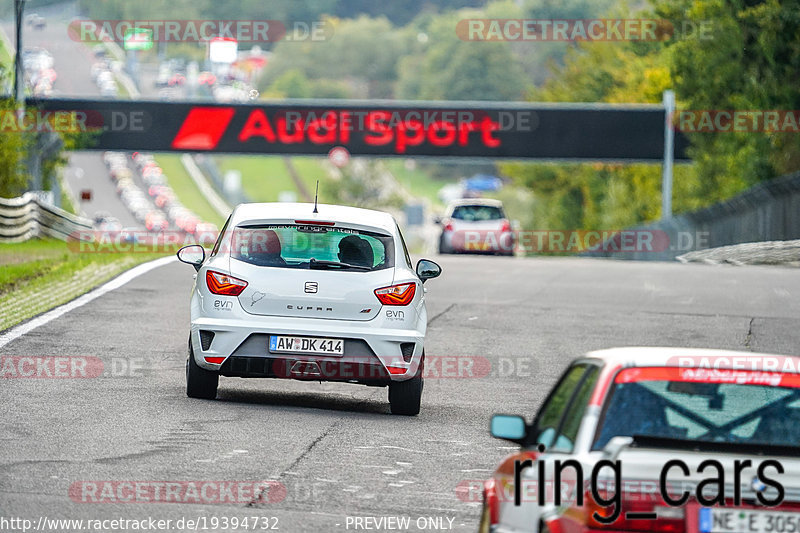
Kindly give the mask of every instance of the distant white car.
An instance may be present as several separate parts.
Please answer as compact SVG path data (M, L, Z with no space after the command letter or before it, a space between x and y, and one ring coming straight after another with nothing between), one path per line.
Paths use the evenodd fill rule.
M440 254L465 253L486 253L504 255L513 255L515 247L515 238L511 223L507 217L500 200L473 198L453 201L448 206L444 217L438 221L442 227L442 232L440 236L438 250Z
M240 204L230 216L208 258L200 245L185 246L177 253L180 260L195 266L197 274L191 297L191 324L187 370L187 396L212 400L217 394L219 376L284 378L301 380L349 382L389 388L389 402L393 414L416 415L420 409L427 314L422 283L442 273L437 263L422 259L414 269L398 226L392 216L383 212L340 206L288 203Z

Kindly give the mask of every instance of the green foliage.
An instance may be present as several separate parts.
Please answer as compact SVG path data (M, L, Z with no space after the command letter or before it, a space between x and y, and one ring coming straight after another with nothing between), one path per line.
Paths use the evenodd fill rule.
M664 89L675 88L679 110L742 110L799 109L800 91L795 79L800 67L800 2L769 0L756 3L724 0L652 0L653 12L642 11L634 16L667 19L676 31L671 39L653 43L632 42L584 43L570 48L563 57L563 65L553 65L554 76L530 92L530 99L543 101L626 102L660 103ZM501 170L519 184L533 189L536 199L533 209L537 228L617 228L651 221L660 217L660 165L563 165L514 163L501 165ZM692 165L675 167L673 202L675 213L695 209L731 197L757 182L800 169L800 142L796 133L717 132L690 134ZM710 27L710 33L684 31Z
M275 53L264 74L261 85L268 90L280 78L290 71L300 71L308 80L323 81L313 92L331 92L331 87L335 86L334 97L346 92L346 96L369 98L391 98L393 94L398 59L409 52L409 38L405 33L394 28L386 18L373 18L361 17L357 19L328 19L327 23L333 28L333 35L329 40L322 42L307 41L303 42L282 41L275 46Z
M653 0L657 14L678 26L687 19L697 23L710 23L709 39L697 37L672 41L666 52L674 77L680 108L692 110L795 110L800 108L800 87L797 83L797 74L800 70L800 4L799 0L749 2L741 0ZM756 183L800 168L800 140L795 133L736 132L732 133L697 133L690 136L693 146L691 154L703 179L702 193L715 197L728 197Z
M356 18L361 15L372 17L384 16L395 25L405 25L420 13L432 11L444 11L466 7L477 7L485 4L486 0L399 0L392 2L376 2L368 0L308 0L301 2L294 0L238 0L234 2L223 2L212 0L150 0L138 3L127 0L79 0L80 7L94 19L135 18L142 20L174 17L176 12L182 13L181 18L197 18L278 20L290 24L296 21L307 22L318 20L324 15L333 15L344 18ZM29 0L38 3L56 0Z
M300 69L293 69L285 72L272 83L267 92L267 96L272 96L284 98L310 98L312 95L312 90L310 82L306 75Z
M525 0L520 7L519 18L534 19L585 19L606 16L613 5L620 3L616 0L594 0L590 1L582 0ZM552 65L561 66L565 56L573 47L572 43L562 42L521 42L512 44L512 50L527 78L538 86L552 76ZM507 14L509 18L516 15ZM491 15L499 17L503 15Z
M323 42L278 42L259 86L264 97L381 98L469 100L527 100L559 102L659 103L665 89L676 89L679 110L800 110L800 87L796 80L800 67L800 0L569 0L400 0L389 4L355 0L274 0L266 9L262 0L242 0L234 4L209 0L155 0L144 2L79 0L92 18L169 18L179 11L182 18L275 19L287 23L325 19L333 29L333 37ZM523 203L533 215L519 217L538 228L613 228L651 221L661 216L661 165L561 164L503 163L499 170L512 179L515 192L522 188L534 194ZM676 212L702 207L731 196L756 183L800 168L800 136L795 133L690 133L692 165L676 166L673 203ZM464 18L521 18L544 19L634 18L667 20L676 30L674 37L662 42L470 42L461 40L454 28ZM684 33L686 26L711 28L710 35ZM363 187L344 176L343 189ZM351 191L356 197L368 191Z
M404 204L403 199L394 191L387 190L385 181L376 178L386 171L384 164L381 160L356 160L338 171L335 179L320 180L320 197L325 198L325 203L329 203L374 209L401 209Z
M11 198L22 195L30 186L30 173L27 166L31 164L31 155L42 155L41 145L48 141L45 133L17 131L18 123L11 118L17 113L17 102L10 98L0 99L0 117L3 117L2 126L2 143L0 143L0 197ZM60 132L56 138L57 144L42 157L40 168L42 179L42 185L45 190L50 190L60 168L67 163L65 151L88 145L93 134L84 132ZM7 77L4 69L0 68L0 85L4 84ZM36 111L32 109L28 109L29 113Z
M2 131L3 141L0 145L0 197L10 198L21 195L27 189L28 176L24 168L20 163L27 154L33 142L33 136L18 131ZM16 102L11 99L2 99L0 103L0 114L5 115L16 111Z
M430 18L419 26L418 38L427 45L422 47L418 54L405 57L399 67L398 97L405 99L448 100L521 100L527 85L522 70L512 54L511 46L506 42L464 42L456 33L455 29L460 19L485 16L482 12L461 11Z

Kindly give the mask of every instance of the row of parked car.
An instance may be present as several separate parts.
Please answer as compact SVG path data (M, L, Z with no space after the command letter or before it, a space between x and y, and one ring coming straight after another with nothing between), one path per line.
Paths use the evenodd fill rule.
M114 97L118 96L118 87L115 78L115 73L120 72L123 67L122 62L112 59L108 57L104 47L98 44L94 51L95 61L91 67L90 74L93 81L99 89L101 96L108 97Z
M109 169L110 175L123 202L137 220L144 224L148 231L164 231L170 229L176 229L191 234L199 232L217 232L217 226L205 223L189 209L182 205L167 182L165 174L152 155L138 152L131 156L122 152L105 152L104 160ZM139 186L134 178L134 171L144 184L144 190Z
M52 54L46 49L39 47L23 48L22 57L23 68L26 74L26 80L34 96L47 97L52 95L55 82L58 76L54 68L54 60Z

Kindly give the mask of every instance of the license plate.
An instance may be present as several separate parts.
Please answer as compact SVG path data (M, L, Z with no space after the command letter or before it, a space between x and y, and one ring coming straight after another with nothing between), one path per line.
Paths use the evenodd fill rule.
M470 251L488 251L490 247L488 242L479 243L471 242L467 244L466 249Z
M294 353L298 352L331 355L343 355L344 343L342 339L301 337L289 336L270 336L269 345L270 352L290 352Z
M743 509L734 509L702 508L699 512L699 532L704 533L800 533L800 513Z

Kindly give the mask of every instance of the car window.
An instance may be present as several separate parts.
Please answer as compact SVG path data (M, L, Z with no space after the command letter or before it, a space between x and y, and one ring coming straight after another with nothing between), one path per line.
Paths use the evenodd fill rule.
M505 218L503 211L500 207L494 206L472 205L456 206L451 216L451 218L464 221L482 221L499 220Z
M413 269L412 263L409 252L399 227L396 226L397 230L403 249L405 258L407 265L410 269Z
M210 256L213 257L218 253L225 235L226 230L230 222L232 216L233 215L229 216L220 232L219 231L218 237L212 250Z
M238 226L234 229L231 239L231 258L259 266L290 268L311 268L361 271L386 269L394 266L393 239L390 235L344 227L330 227L314 225L281 224Z
M598 367L591 365L588 369L581 382L563 418L560 430L551 451L555 451L568 453L573 450L575 441L593 389L599 375L599 371Z
M578 388L582 383L582 379L587 369L588 364L578 364L569 368L539 411L531 429L528 434L528 441L535 444L542 444L549 449L564 451L563 449L572 447L562 442L558 443L556 437L559 432L561 422L570 406L570 401Z
M615 383L606 405L593 448L602 449L613 436L640 436L686 439L694 441L723 442L796 446L800 439L800 389L749 383L705 383L656 379L641 380Z

